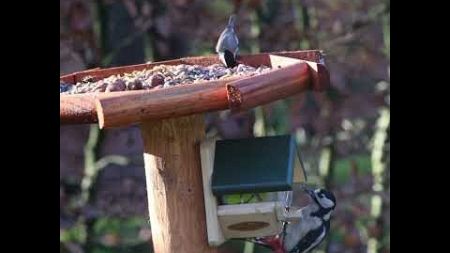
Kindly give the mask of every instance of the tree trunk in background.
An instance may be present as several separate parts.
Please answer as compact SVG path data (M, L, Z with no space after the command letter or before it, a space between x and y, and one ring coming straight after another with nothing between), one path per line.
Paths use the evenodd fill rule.
M376 130L373 138L372 159L372 167L373 183L372 190L375 192L371 198L371 213L374 223L369 229L369 235L367 253L376 253L381 252L382 245L381 240L383 237L384 220L383 215L384 209L386 206L386 197L384 196L386 182L383 181L386 179L386 163L385 165L386 158L385 145L387 140L388 128L390 124L390 111L386 108L382 108L380 111L380 116L377 121L376 126Z
M145 60L144 41L144 37L143 33L139 34L140 33L139 29L135 26L134 21L129 12L123 3L123 1L114 1L109 4L100 3L103 10L99 12L105 15L99 18L103 19L101 33L104 36L102 45L103 47L103 57L111 56L110 62L106 61L105 63L109 66L119 66L137 64L143 63Z
M90 125L90 130L88 139L84 148L84 159L85 157L84 174L81 183L81 206L86 210L82 218L86 226L86 241L84 246L85 252L92 252L94 244L94 233L93 228L98 218L94 215L86 215L90 206L93 206L95 202L95 193L96 187L98 180L98 175L101 168L98 168L96 165L97 160L99 159L98 154L99 148L102 141L104 132L99 129L97 125Z

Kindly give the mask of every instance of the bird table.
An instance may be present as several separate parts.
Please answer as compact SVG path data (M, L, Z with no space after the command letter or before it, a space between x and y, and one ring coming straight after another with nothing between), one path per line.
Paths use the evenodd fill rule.
M256 67L263 65L272 67L270 71L248 77L232 77L228 79L209 81L196 84L188 84L153 90L145 90L74 94L70 95L60 94L60 124L87 124L98 123L100 128L112 128L139 124L144 144L144 156L148 203L153 243L155 252L162 253L183 252L187 253L216 252L217 249L208 245L199 144L205 137L204 114L211 111L229 110L236 112L246 110L300 93L307 90L322 91L329 85L329 73L324 65L321 50L307 50L241 55L238 59L239 63ZM74 84L87 76L99 78L152 68L159 65L194 64L204 66L220 63L217 54L203 57L191 57L138 65L81 71L60 77L60 81Z

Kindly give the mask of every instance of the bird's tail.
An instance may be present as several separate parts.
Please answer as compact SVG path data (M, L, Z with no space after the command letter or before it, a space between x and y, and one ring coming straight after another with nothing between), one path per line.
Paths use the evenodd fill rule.
M236 14L232 14L229 18L228 25L229 27L233 27L234 29L236 20Z
M228 68L232 68L238 65L238 64L232 52L228 50L225 50L223 56L225 63L224 63Z

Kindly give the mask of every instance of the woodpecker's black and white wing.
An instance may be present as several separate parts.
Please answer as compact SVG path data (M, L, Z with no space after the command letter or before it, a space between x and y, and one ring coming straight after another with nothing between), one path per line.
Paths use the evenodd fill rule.
M326 223L316 229L309 232L302 238L300 240L293 249L288 249L288 253L306 253L311 252L311 250L317 247L325 238L328 232L329 228L329 223Z

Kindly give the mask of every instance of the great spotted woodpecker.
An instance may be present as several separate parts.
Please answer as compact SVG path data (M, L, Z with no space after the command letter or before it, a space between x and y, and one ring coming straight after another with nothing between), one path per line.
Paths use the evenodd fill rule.
M286 223L281 234L273 237L258 238L252 241L255 243L272 249L274 253L305 253L310 252L323 242L327 235L330 229L330 221L331 215L336 206L336 200L334 195L329 191L319 188L315 190L304 186L304 191L312 198L312 203L296 211L298 212L299 222Z

